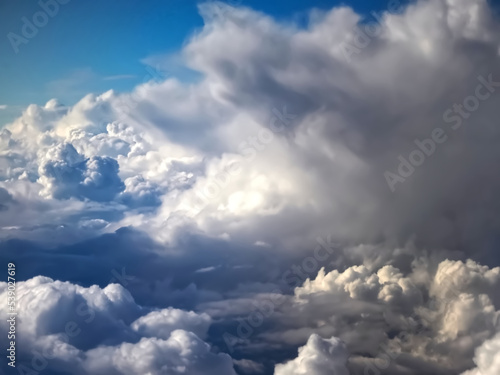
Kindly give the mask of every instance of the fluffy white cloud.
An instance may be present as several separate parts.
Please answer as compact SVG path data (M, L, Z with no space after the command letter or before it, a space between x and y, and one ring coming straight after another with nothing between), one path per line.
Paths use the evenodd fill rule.
M277 375L303 375L307 374L314 375L349 375L346 365L349 354L344 344L338 339L334 337L330 339L324 339L319 336L314 334L309 339L306 345L299 349L299 354L297 358L285 364L277 365L274 374Z
M55 146L47 150L39 168L39 177L38 181L44 188L40 194L59 199L67 199L73 197L82 199L86 198L94 201L105 202L113 200L117 194L124 190L125 186L118 175L119 167L116 160L108 157L94 156L90 159L85 160L83 156L79 154L71 144L63 143Z
M60 370L74 374L193 374L208 374L235 375L231 358L225 354L217 354L198 336L205 337L211 321L209 315L173 309L154 311L138 306L128 291L118 284L111 284L102 289L97 286L86 288L66 282L60 282L41 276L17 284L17 332L18 358L24 358L20 365L39 371L47 369ZM0 298L7 298L7 284L2 282L0 286ZM6 334L10 324L4 319L0 324L0 331ZM7 312L6 304L0 310L5 316Z
M440 262L434 272L430 261L423 259L412 261L412 270L406 275L393 266L385 266L371 271L364 265L351 267L342 272L336 270L326 273L322 269L315 280L307 280L302 287L296 289L296 305L300 310L300 315L307 315L309 331L332 332L344 340L361 369L356 372L362 373L363 367L358 363L367 363L363 353L369 352L375 358L387 356L386 351L394 354L387 365L378 365L376 361L369 366L380 366L397 375L398 366L412 371L410 363L428 363L429 369L420 368L417 372L422 373L432 372L461 371L470 366L473 350L499 330L500 307L497 290L500 286L500 268L484 267L469 259L465 262L445 260ZM274 336L273 341L295 336L301 338L300 329L292 330ZM364 336L369 330L370 339Z
M476 354L474 360L477 366L475 369L465 372L461 375L492 375L500 373L500 334L496 334L498 335L487 341L476 350Z
M119 218L125 210L130 209L134 212L150 211L161 204L162 197L168 192L174 195L190 186L197 175L203 172L201 158L180 146L174 145L162 138L157 139L150 133L141 132L140 126L134 127L119 121L112 104L118 99L114 93L109 92L99 96L88 95L72 108L61 106L54 100L41 107L32 104L18 119L0 131L0 186L15 200L19 202L16 210L11 210L10 222L0 232L5 237L20 236L24 238L42 239L55 238L59 241L84 237L101 232L106 226L80 226L79 222L85 223L91 220L107 220L111 217ZM34 229L49 226L66 228L55 236L37 235ZM6 210L11 205L2 205ZM116 226L108 228L114 231Z
M296 294L300 299L300 295L321 292L326 292L339 293L343 291L347 293L351 299L359 299L369 301L381 301L388 304L411 307L420 304L422 300L422 295L416 286L412 283L410 279L404 277L398 269L392 266L385 266L377 271L377 273L371 273L365 265L351 267L341 273L337 269L325 275L325 269L321 269L318 275L314 281L307 280L302 287L296 289Z
M111 284L102 289L97 286L86 288L67 282L54 281L49 278L40 276L35 278L16 284L17 308L19 312L19 329L21 336L33 344L40 337L65 333L67 323L72 321L84 328L76 339L79 343L97 344L118 332L125 331L128 324L140 316L142 308L137 306L129 292L120 285L116 284ZM8 292L6 283L0 283L0 295L6 298ZM1 322L0 328L7 329L6 322ZM3 312L7 313L7 307L2 307Z
M144 316L133 322L131 326L134 331L138 332L141 336L168 339L173 331L180 329L192 332L201 338L205 338L212 319L206 314L202 314L200 315L193 312L186 312L182 310L169 308L158 311L154 311Z
M101 347L87 352L85 361L83 366L87 374L108 375L120 374L129 375L141 374L162 375L179 375L183 374L202 375L235 375L231 358L225 354L214 354L210 352L209 346L192 333L176 329L167 340L152 338L148 339L144 338L136 344L124 343L117 347Z

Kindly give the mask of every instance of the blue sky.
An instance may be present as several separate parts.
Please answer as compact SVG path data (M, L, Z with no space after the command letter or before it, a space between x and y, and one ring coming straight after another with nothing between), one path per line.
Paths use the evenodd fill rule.
M42 9L36 0L22 0L0 3L0 85L0 105L8 105L6 109L0 111L0 125L19 114L30 103L42 104L55 97L65 104L72 104L89 92L99 93L108 90L127 91L151 75L141 61L152 55L174 53L195 30L203 25L202 20L198 13L196 0L150 0L146 2L137 0L86 2L79 0L70 0L67 4L61 5L56 15L48 21L28 43L19 45L18 53L15 52L7 36L11 32L21 36L22 18L33 19L33 15ZM341 3L333 0L301 0L279 1L249 0L232 0L228 3L245 5L282 19L305 21L308 10L312 7L327 9ZM387 6L387 0L366 1L354 0L348 4L360 13L368 14L373 10L380 10Z

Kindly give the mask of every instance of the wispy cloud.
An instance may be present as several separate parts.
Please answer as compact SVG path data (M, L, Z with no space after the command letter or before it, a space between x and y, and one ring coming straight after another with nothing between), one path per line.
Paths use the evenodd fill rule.
M8 108L8 106L6 105L0 105L0 110L4 110Z
M51 97L64 98L70 93L75 97L80 97L89 92L84 87L90 82L98 80L98 76L90 67L83 68L75 69L68 74L61 78L51 81L47 83L47 92Z
M220 266L221 265L216 266L212 266L204 268L199 269L194 272L196 273L206 273L214 271L221 267Z

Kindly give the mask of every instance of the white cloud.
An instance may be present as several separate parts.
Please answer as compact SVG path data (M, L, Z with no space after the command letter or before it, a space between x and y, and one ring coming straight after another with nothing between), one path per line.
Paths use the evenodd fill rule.
M285 364L276 366L274 375L297 375L301 374L320 375L349 375L346 365L349 354L344 344L338 338L323 339L317 335L312 335L305 346L299 349L299 354L296 359Z
M461 375L494 375L500 373L500 334L498 334L493 338L485 342L476 350L476 354L474 360L477 366L475 369L465 372Z
M63 366L65 372L76 374L182 374L204 374L235 375L231 358L225 354L216 354L196 335L205 336L211 321L209 315L172 309L148 312L146 308L137 305L128 291L120 285L112 284L103 289L96 286L86 288L66 282L59 282L43 276L16 283L17 303L18 357L22 354L34 357L36 352L43 358L33 362L46 369L58 370L58 366ZM0 287L0 297L7 298L7 283L1 282ZM6 335L9 323L5 320L0 323L0 331ZM7 310L6 304L0 309L6 316Z
M186 312L182 310L169 308L158 311L154 311L144 316L133 322L131 326L133 330L146 337L156 337L166 339L168 339L173 331L180 329L192 332L202 339L206 336L209 327L211 323L211 318L206 314L202 314L200 315L193 312Z
M225 354L215 354L210 352L209 346L193 334L182 330L173 331L168 340L152 338L148 339L144 338L136 344L124 343L117 347L101 347L87 352L85 361L83 366L86 373L100 375L112 375L116 374L133 375L137 374L166 375L179 375L183 374L198 375L235 375L231 358Z
M296 308L288 307L283 311L292 311L299 308L301 316L307 316L309 331L313 331L316 325L318 331L331 332L345 341L358 361L368 352L376 358L386 355L384 350L394 353L394 359L385 367L397 374L396 366L407 367L410 372L411 362L404 362L413 357L412 362L421 361L433 366L431 372L462 371L470 365L473 350L497 331L500 314L497 290L500 286L500 268L488 268L470 260L465 262L445 260L439 263L433 274L431 262L416 258L412 261L413 269L407 276L394 266L385 266L371 271L364 265L351 267L342 272L336 270L326 273L322 269L315 280L307 280L302 287L296 289ZM273 342L293 337L300 340L304 327L274 335Z

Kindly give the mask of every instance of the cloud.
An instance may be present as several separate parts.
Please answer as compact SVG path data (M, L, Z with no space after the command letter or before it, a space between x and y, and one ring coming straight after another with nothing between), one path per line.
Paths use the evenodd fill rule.
M133 322L131 326L133 330L139 333L143 336L152 337L157 337L165 339L169 338L171 333L177 329L181 329L195 333L199 338L204 338L206 335L212 319L206 314L199 315L193 312L187 312L170 308L159 311L154 311L144 316Z
M499 74L496 53L497 27L484 0L464 5L478 16L471 19L455 1L413 3L404 13L382 15L381 33L347 61L341 47L350 42L360 17L349 8L341 7L317 14L305 28L281 24L267 16L246 8L235 8L222 17L214 16L208 3L200 7L206 25L180 51L186 65L204 74L196 83L183 83L173 78L141 84L131 94L88 95L71 108L56 105L32 106L7 129L18 148L9 147L9 185L20 191L18 179L24 175L39 182L28 187L46 198L74 197L126 205L138 209L110 229L133 224L159 241L172 242L183 228L192 227L209 235L243 238L248 242L298 249L321 233L332 233L338 240L354 243L394 240L403 245L412 235L424 246L486 252L491 244L496 224L496 204L473 197L492 197L499 182L492 166L499 156L494 144L495 128L482 125L495 114L498 97L495 87ZM44 156L38 138L47 149L67 143L86 159L112 157L118 164L117 175L128 188L125 192L116 177L85 185L59 186L43 179ZM449 139L392 193L383 174L388 171L396 172L403 156L407 161L417 142L426 142L436 128L442 128ZM489 96L456 132L443 116L455 103L462 103L489 76L492 81L478 91ZM110 168L113 162L96 159L90 165ZM479 166L468 170L482 171L480 176L471 176L461 165ZM227 44L227 35L231 35L232 53L218 47ZM21 162L13 157L23 150L30 150ZM485 61L476 70L473 58ZM427 95L429 85L438 85L431 95ZM99 170L88 173L104 176ZM242 225L230 225L237 219ZM468 51L478 45L473 55Z
M247 238L253 233L261 234L254 240L274 244L285 238L291 243L296 227L304 228L302 238L313 239L317 232L331 232L336 238L351 242L371 242L388 239L404 242L414 234L422 244L433 247L456 247L473 252L478 246L485 250L492 240L491 233L484 233L483 217L494 217L496 206L471 197L495 196L489 187L499 184L490 167L481 168L481 184L462 169L462 164L488 166L499 157L491 142L495 129L478 125L493 116L498 98L494 91L467 122L468 135L450 131L451 124L445 122L442 115L456 102L463 102L477 87L480 77L498 77L496 50L497 27L487 10L487 3L479 0L466 7L476 7L478 19L471 18L454 2L418 2L403 13L383 15L384 33L347 61L341 47L355 31L359 16L348 8L336 8L317 17L304 29L285 26L262 14L243 8L236 9L223 17L212 17L209 4L200 7L207 26L187 43L183 53L188 66L204 73L204 78L191 89L172 78L160 83L142 85L132 96L132 115L151 131L185 147L193 148L204 155L204 173L193 178L191 187L170 199L164 199L156 217L144 218L144 227L161 241L172 241L171 232L187 222L181 217L194 206L197 216L193 220L198 229L211 234ZM406 158L415 147L415 140L424 141L438 127L444 129L451 140L439 151L392 193L383 174L398 169L400 154ZM269 127L277 108L282 113L284 108L295 117L282 132L269 135ZM486 63L476 69L468 48L478 45L474 60L483 56ZM245 173L227 173L235 161ZM228 43L227 35L231 35L232 54L219 47ZM268 144L260 141L259 134L266 134L272 141ZM427 95L429 85L438 85L432 96ZM231 226L235 219L243 220L247 225ZM456 151L466 148L477 150L466 154ZM166 102L179 104L165 107ZM297 241L293 247L305 245Z
M500 334L487 341L479 347L476 351L476 355L473 361L477 364L477 368L465 372L461 375L492 375L498 373L500 370L500 359L498 353L500 353Z
M12 203L14 203L14 200L12 196L6 189L0 188L0 211L7 211Z
M119 170L119 166L116 160L108 157L95 156L87 160L81 155L76 150L71 144L59 144L47 151L46 159L42 161L39 171L39 184L45 187L40 194L59 199L67 199L73 197L81 199L86 198L94 201L103 202L113 200L116 195L124 190L125 186L118 175Z
M500 302L495 291L500 282L500 268L489 268L469 260L465 262L445 260L439 262L435 272L429 259L419 258L411 260L412 270L406 275L393 266L385 266L371 271L364 265L348 267L343 273L336 270L326 273L322 269L314 280L308 280L295 291L296 299L295 304L283 306L283 312L301 310L286 320L293 322L300 320L300 316L307 317L299 325L292 323L290 329L266 334L274 341L300 342L306 332L328 332L337 336L346 342L352 357L353 374L363 373L368 367L397 374L405 369L411 373L436 373L459 372L471 366L471 359L474 349L497 332L500 313Z
M336 338L327 339L323 339L317 335L312 335L305 346L299 349L299 354L296 359L285 364L276 366L275 375L296 375L300 374L323 375L349 375L346 365L348 357L348 352L344 344Z
M16 283L17 302L18 356L20 364L26 369L31 366L38 371L49 369L54 372L63 367L65 373L80 374L135 374L140 373L163 374L212 374L235 375L231 358L224 354L215 354L196 334L205 335L211 320L207 315L172 309L150 311L136 304L130 293L120 285L111 284L102 290L96 285L86 288L66 282L54 281L43 276ZM6 298L8 292L7 283L1 282L0 295ZM5 321L0 324L0 331L7 334L9 322ZM3 313L7 314L7 307L3 307Z
M82 87L89 82L96 80L99 76L89 67L73 70L64 77L48 82L46 86L46 90L48 94L54 97L67 97L68 93L73 98L84 95L86 95Z
M499 22L486 0L421 0L398 11L378 15L378 34L370 36L363 18L347 6L312 12L308 24L284 23L249 8L206 3L198 8L206 24L185 43L175 59L200 75L187 83L171 76L142 83L129 93L89 94L70 107L54 99L41 106L29 105L18 119L0 130L0 243L2 258L22 263L22 304L31 314L24 326L31 344L60 353L52 365L94 373L171 371L196 373L210 367L222 374L233 372L229 357L216 353L223 333L238 327L238 319L254 313L255 305L279 296L281 303L248 337L235 346L238 367L248 372L266 370L294 355L297 347L306 344L296 360L276 368L293 374L298 365L322 374L322 360L341 369L345 364L343 346L330 336L341 338L351 354L347 365L353 375L382 366L387 346L396 355L385 371L389 374L459 373L473 367L474 350L484 344L476 359L480 363L498 329L498 242L499 222L498 127L490 121L498 117L500 75L498 47L500 40ZM79 301L95 308L95 324L68 344L61 341L63 318L80 319L71 312ZM323 249L316 239L327 234L336 244L336 259L315 260ZM73 86L94 73L84 71L51 85L55 91ZM124 269L130 276L128 292L109 281ZM132 352L144 354L144 361L131 363ZM295 265L315 265L309 272ZM387 171L397 179L388 185ZM215 344L211 351L202 340ZM193 315L180 309L195 309Z
M8 106L6 105L0 105L0 110L4 110L8 108Z
M86 373L99 374L122 374L131 375L140 373L156 375L164 374L171 375L184 374L203 375L207 374L236 375L234 371L231 358L224 354L217 355L210 352L208 345L203 342L195 335L181 330L173 332L168 340L150 339L143 339L136 344L122 344L118 347L101 347L88 352L84 366Z
M254 361L248 360L242 359L244 360L233 360L233 361L235 365L239 370L245 374L263 373L265 370L264 366Z

